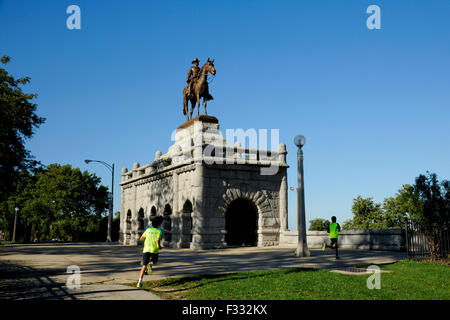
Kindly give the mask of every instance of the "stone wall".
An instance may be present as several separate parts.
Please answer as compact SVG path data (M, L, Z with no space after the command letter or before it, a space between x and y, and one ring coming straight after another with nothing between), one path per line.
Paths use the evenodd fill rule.
M230 236L226 229L227 214L227 209L233 201L240 199L250 202L257 210L257 246L279 245L280 233L287 231L287 179L286 146L280 142L277 151L269 150L245 148L238 143L233 146L227 145L225 139L220 133L217 118L201 116L184 124L177 129L174 143L164 155L161 151L156 152L154 161L141 167L137 161L129 172L127 168L122 168L121 195L121 212L120 239L121 243L135 245L153 215L163 215L169 228L164 228L166 234L171 233L162 245L174 247L188 247L194 249L223 248L227 245L225 239L226 235ZM236 225L232 222L230 231ZM166 214L169 206L170 215Z
M391 251L404 251L406 246L404 229L360 229L358 230L344 230L339 233L339 240L338 245L342 249L382 250ZM329 234L325 231L307 231L307 243L309 249L320 249L324 241L329 241ZM287 231L280 236L280 245L291 246L296 246L298 234L296 231Z
M244 165L225 165L219 166L215 166L207 166L205 169L205 181L204 206L211 223L211 232L216 231L223 243L225 231L225 214L228 206L236 199L245 199L250 201L257 209L258 217L258 246L265 246L278 245L280 232L286 224L286 212L280 213L280 188L284 177L286 177L286 168L281 168L277 175L269 176L261 176L259 167Z

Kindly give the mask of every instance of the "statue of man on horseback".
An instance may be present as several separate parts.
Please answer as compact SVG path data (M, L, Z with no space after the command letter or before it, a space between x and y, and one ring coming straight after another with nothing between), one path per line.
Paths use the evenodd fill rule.
M214 59L212 60L208 59L206 63L200 68L198 67L199 61L196 57L192 62L193 66L189 70L187 76L187 85L183 91L183 114L187 116L187 120L192 119L193 110L197 104L197 115L199 115L200 99L203 98L204 109L205 111L205 115L207 115L206 108L207 101L212 100L214 98L210 95L209 90L207 78L209 73L215 76L216 72L214 65ZM189 101L191 102L191 109L188 115Z
M192 87L194 83L195 79L196 81L200 74L199 62L198 58L195 58L192 62L193 66L189 69L187 76L188 91L187 93L189 97L191 95Z

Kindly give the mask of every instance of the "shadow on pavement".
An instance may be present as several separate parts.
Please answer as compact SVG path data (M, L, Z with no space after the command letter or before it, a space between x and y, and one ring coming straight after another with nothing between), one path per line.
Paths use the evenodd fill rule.
M60 284L51 279L50 276L60 273L59 271L53 270L37 270L28 266L22 266L10 263L0 262L0 294L3 300L40 299L56 299L58 300L73 299L75 298Z

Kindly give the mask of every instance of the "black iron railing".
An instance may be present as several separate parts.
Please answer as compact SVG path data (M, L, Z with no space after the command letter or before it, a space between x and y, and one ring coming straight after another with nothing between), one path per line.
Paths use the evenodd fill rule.
M407 220L405 223L406 248L409 259L425 259L429 258L448 259L449 257L450 246L449 227L448 225L444 225L435 227L425 230L417 223Z

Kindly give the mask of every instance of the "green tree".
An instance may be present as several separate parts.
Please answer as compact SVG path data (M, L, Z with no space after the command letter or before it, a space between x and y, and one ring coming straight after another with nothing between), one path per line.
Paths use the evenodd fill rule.
M422 205L422 209L418 218L419 225L421 229L425 234L431 250L431 255L433 259L437 258L441 252L439 237L439 231L445 226L447 229L450 224L450 181L446 180L439 182L436 174L427 172L427 175L420 175L416 178L414 188Z
M401 189L392 197L385 198L382 206L378 203L374 203L371 197L365 199L360 196L354 199L352 209L354 215L353 219L345 221L343 225L343 229L355 229L366 228L370 229L377 228L404 228L404 224L406 219L419 226L424 232L429 234L430 246L438 246L430 239L434 237L432 233L439 227L450 224L450 181L446 180L439 182L436 175L427 172L427 175L421 175L417 177L413 186L408 184L403 185Z
M310 225L309 230L312 231L327 231L330 223L331 222L325 219L317 218L309 221Z
M419 175L415 181L414 189L422 203L422 209L419 217L419 221L424 228L430 229L434 227L440 227L445 224L449 224L450 198L450 181L446 180L439 182L436 174L427 172L427 175Z
M30 82L30 77L25 77L16 79L7 72L4 68L0 68L0 170L0 202L4 201L15 191L21 172L34 169L39 163L33 159L30 153L25 147L25 141L33 136L35 130L46 120L36 115L36 105L30 101L35 98L37 94L27 94L22 91L22 86ZM5 66L11 59L7 56L3 56L0 61Z
M417 221L421 213L422 209L422 204L414 187L406 183L398 192L394 197L385 198L383 203L384 217L385 226L388 228L404 228L404 223L406 219L413 221Z
M108 188L100 185L101 180L94 174L90 174L86 171L82 172L79 168L73 168L69 165L52 164L27 180L25 187L17 194L9 198L7 203L16 205L20 207L20 220L25 229L25 241L34 240L47 241L55 237L63 240L74 241L85 240L86 234L97 232L100 220L108 205Z
M27 171L23 171L19 172L15 180L14 191L7 198L0 202L0 209L1 221L0 228L4 231L6 239L12 239L12 233L14 224L15 208L19 206L19 217L17 221L16 234L16 242L24 242L26 238L30 238L29 232L27 235L27 229L21 218L21 209L23 206L24 200L26 196L24 192L27 186L35 181L35 176Z
M385 228L386 226L383 215L383 211L380 203L375 203L372 198L363 198L359 196L353 200L352 210L354 217L352 222L353 228L362 229L370 229Z
M348 219L343 222L342 229L345 230L359 229L359 227L355 225L355 224L353 220L354 219Z

